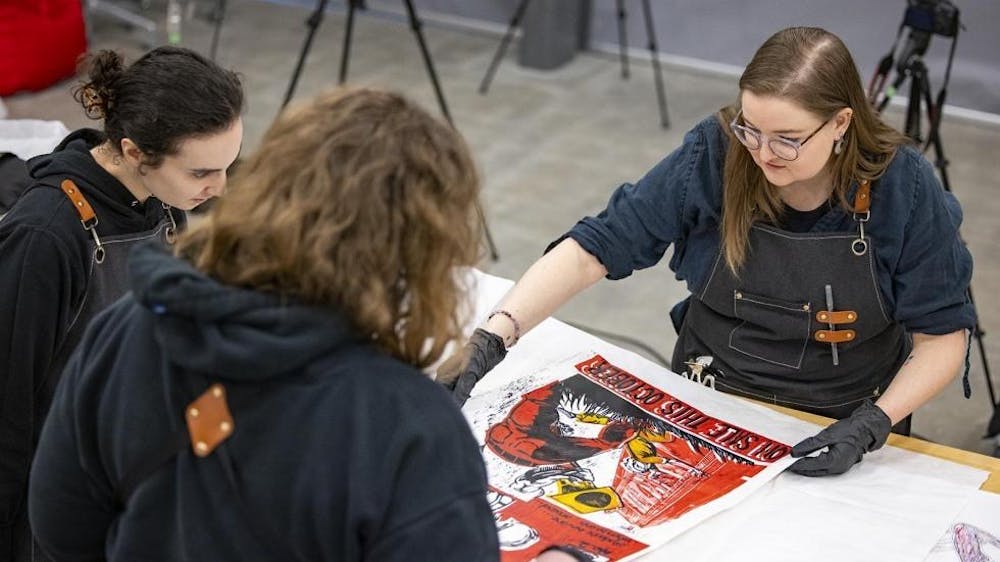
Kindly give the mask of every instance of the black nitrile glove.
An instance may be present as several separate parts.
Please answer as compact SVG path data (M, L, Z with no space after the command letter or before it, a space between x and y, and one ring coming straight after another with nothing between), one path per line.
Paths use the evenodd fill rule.
M507 352L502 338L497 335L483 329L476 329L465 346L442 363L437 372L437 379L447 388L452 391L452 395L459 407L463 406L469 397L474 386L491 370L505 358Z
M803 457L824 447L829 447L829 450L815 457L802 458L790 466L789 471L806 476L824 476L844 473L860 460L866 452L874 451L885 444L891 429L891 421L883 410L869 401L866 401L848 417L834 423L814 436L806 439L794 446L791 453L793 457Z
M579 562L593 562L593 558L579 550L571 546L565 545L554 545L548 547L540 553L540 555L549 552L563 552Z

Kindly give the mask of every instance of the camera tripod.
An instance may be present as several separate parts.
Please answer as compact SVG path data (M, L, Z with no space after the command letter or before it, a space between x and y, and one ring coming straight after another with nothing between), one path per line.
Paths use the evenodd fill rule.
M666 130L670 125L659 57L657 42L650 4L649 0L642 0L642 6L648 42L654 74L654 78L661 125ZM507 29L501 41L481 82L478 90L480 94L486 94L517 27L520 23L528 6L530 0L521 0L514 12ZM620 57L623 79L629 79L629 68L627 54L626 22L627 14L624 5L624 0L616 0L616 9L618 21L618 32Z
M449 123L453 125L453 121L439 83L435 68L423 36L422 26L411 0L402 0L406 9L411 29L415 36L437 99L443 115ZM322 22L325 13L328 0L318 0L316 8L306 22L308 30L299 58L289 84L282 106L286 106L293 96L305 61L311 48L315 34ZM345 0L348 10L345 34L339 72L339 84L343 84L347 78L353 29L354 17L357 9L367 9L363 0Z
M906 80L911 80L904 129L905 134L925 150L933 147L935 159L934 164L939 172L943 187L947 192L952 193L948 172L948 163L940 135L940 125L955 48L957 41L953 41L943 84L936 101L932 97L927 68L921 54L926 51L929 36L917 36L916 46L910 45L904 51L907 55L898 65L896 78L876 108L880 112L887 106L892 97ZM993 411L985 436L989 438L1000 434L1000 406L993 383L988 359L983 340L985 334L980 325L977 311L973 336L976 340L990 401ZM892 52L880 64L879 74L885 75L892 64ZM926 105L928 127L926 140L922 135L922 105ZM971 286L967 289L967 296L975 311L977 310ZM968 396L970 391L967 380L963 380L964 390ZM1000 444L993 455L1000 456ZM872 91L872 102L877 92Z
M442 113L449 124L454 128L454 124L441 88L431 56L424 39L421 23L411 0L403 0L411 29L416 39L439 105ZM321 24L325 13L328 0L318 0L315 9L306 22L308 30L300 55L290 80L284 100L281 107L285 107L293 97L297 84L317 30ZM344 40L340 63L338 84L344 84L347 78L355 12L358 8L367 9L363 0L346 0L348 10ZM481 221L491 259L496 262L499 258L497 249L481 206L477 201L476 207L477 213Z

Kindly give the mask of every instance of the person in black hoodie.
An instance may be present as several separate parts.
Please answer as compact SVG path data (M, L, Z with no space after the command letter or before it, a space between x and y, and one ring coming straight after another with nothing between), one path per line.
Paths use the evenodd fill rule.
M161 246L137 247L130 260L132 292L96 318L66 368L43 431L30 480L30 517L40 546L56 560L433 561L498 561L498 537L486 494L486 474L480 451L466 422L447 392L419 370L432 364L461 332L463 292L454 268L476 262L481 228L475 209L479 183L467 147L457 132L396 94L360 89L339 89L283 112L265 135L256 154L241 163L229 193L169 251Z
M171 240L185 221L183 212L222 192L227 170L241 147L243 94L239 78L190 50L161 46L125 68L121 56L108 50L91 55L84 63L88 77L75 93L90 117L104 119L103 131L84 129L72 133L51 153L28 161L31 184L0 223L0 479L0 560L35 560L25 505L30 461L57 379L91 317L127 292L126 257L129 248L145 239Z

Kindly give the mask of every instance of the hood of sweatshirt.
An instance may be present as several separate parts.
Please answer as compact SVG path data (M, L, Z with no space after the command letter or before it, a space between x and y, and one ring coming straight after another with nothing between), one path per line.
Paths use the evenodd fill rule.
M362 338L343 314L331 309L301 304L287 297L224 285L196 269L188 262L173 256L159 244L146 244L136 248L130 257L129 270L133 293L139 303L156 315L156 337L170 361L180 366L224 379L250 381L266 379L301 370L306 365L340 347L361 342Z
M58 188L64 179L72 179L94 208L99 209L98 218L101 222L115 224L114 230L139 232L153 227L163 216L160 201L151 197L141 204L135 197L118 179L98 164L89 151L106 140L102 132L92 129L80 129L67 136L51 153L30 159L27 163L28 171L35 185L42 184Z

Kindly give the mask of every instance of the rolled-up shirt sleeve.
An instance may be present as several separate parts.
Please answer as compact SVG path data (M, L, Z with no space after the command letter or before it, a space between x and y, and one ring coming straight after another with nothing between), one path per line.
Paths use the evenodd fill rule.
M690 223L691 208L712 207L698 201L705 198L704 182L715 182L721 189L721 177L711 153L718 150L718 125L712 117L702 122L686 134L682 145L660 162L636 183L625 183L614 191L606 208L595 217L587 217L581 220L569 231L550 245L550 249L566 238L572 238L586 251L596 257L607 268L609 280L628 277L634 271L655 265L661 260L667 248L684 236L686 223Z
M895 319L911 332L939 335L974 327L976 322L975 310L968 296L973 264L972 257L959 233L963 212L954 196L942 188L930 163L922 157L911 155L914 165L912 206L906 223L899 260L893 276L893 291L895 302Z

